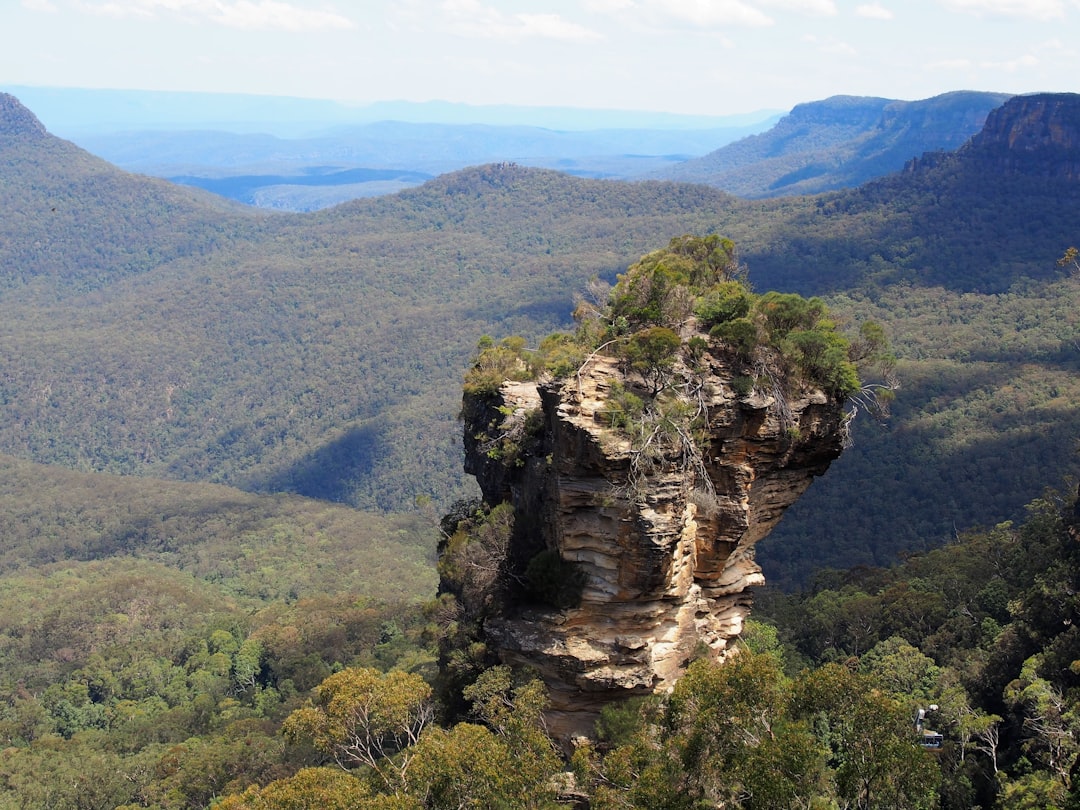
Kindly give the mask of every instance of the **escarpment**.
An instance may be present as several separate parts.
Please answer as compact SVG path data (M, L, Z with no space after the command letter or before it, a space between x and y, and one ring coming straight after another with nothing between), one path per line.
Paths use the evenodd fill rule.
M1027 174L1074 181L1080 177L1080 161L1076 157L1080 142L1080 94L1062 93L1016 96L990 114L982 131L973 137L968 147L970 153L994 165L998 171L1011 174Z
M905 169L906 173L917 173L950 162L973 169L984 175L995 175L1032 180L1074 182L1080 178L1080 93L1043 93L1013 97L989 114L982 129L953 154L931 152L909 162Z
M443 589L460 597L462 615L475 617L477 642L492 659L533 669L544 679L550 693L549 728L558 739L591 732L601 709L610 702L671 688L694 655L724 658L751 608L750 588L764 581L753 551L790 506L842 451L847 391L818 383L774 343L748 344L748 329L757 340L768 334L778 300L791 305L791 296L758 301L746 312L738 305L719 328L692 314L673 327L623 328L558 376L542 373L533 381L508 380L467 391L463 403L466 471L476 476L487 504L509 504L514 515L503 546L489 540L468 545L455 534L443 548ZM808 334L821 335L820 302L812 303ZM790 347L799 342L795 329L778 327ZM618 323L618 306L604 312Z

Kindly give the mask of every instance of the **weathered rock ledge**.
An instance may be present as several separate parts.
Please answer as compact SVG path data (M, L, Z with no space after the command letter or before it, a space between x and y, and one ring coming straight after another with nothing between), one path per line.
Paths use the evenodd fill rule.
M476 476L488 503L512 502L516 525L507 560L511 580L537 552L553 550L585 576L579 605L561 610L529 600L509 582L504 610L484 622L483 639L504 663L526 665L540 672L551 693L550 729L558 739L591 732L600 710L611 701L668 689L681 676L690 658L704 650L722 660L730 641L739 635L752 603L749 588L764 581L754 558L754 545L769 533L785 511L842 450L843 403L803 384L796 394L735 393L733 367L722 353L705 355L703 377L707 417L698 464L689 464L677 453L670 453L644 475L631 473L634 449L625 432L611 426L608 398L614 384L634 385L612 357L596 357L574 378L536 383L504 382L496 395L464 397L466 471ZM526 452L511 459L489 452L500 437L516 432L529 417L535 427Z

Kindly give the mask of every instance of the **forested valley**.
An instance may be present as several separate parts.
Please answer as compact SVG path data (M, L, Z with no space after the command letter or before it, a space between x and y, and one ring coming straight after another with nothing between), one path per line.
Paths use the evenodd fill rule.
M437 178L417 189L306 215L259 214L191 190L124 173L47 134L11 100L0 106L0 453L0 592L0 807L292 808L363 807L547 806L589 798L592 807L1072 807L1079 751L1074 493L1080 272L1058 259L1077 241L1077 179L1003 163L990 144L922 157L901 174L829 195L746 201L697 185L592 181L510 165L481 166ZM889 336L901 385L888 420L856 419L853 445L758 549L769 582L733 667L696 662L673 696L608 713L594 742L563 763L542 733L538 684L497 668L472 685L463 717L437 717L435 645L452 622L434 598L439 516L474 488L461 471L459 408L462 376L482 334L539 337L564 327L591 277L611 280L638 257L687 232L734 238L753 287L823 296L843 325L875 319ZM913 714L922 707L941 747L914 746Z

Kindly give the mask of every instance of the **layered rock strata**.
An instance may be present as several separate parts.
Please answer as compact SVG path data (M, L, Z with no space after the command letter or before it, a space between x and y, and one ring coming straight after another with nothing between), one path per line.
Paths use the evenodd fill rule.
M730 641L739 635L752 602L748 589L764 580L754 560L754 545L769 533L785 511L842 450L843 405L817 388L798 387L796 394L778 392L792 382L773 379L772 393L756 389L739 394L732 387L736 374L725 358L707 353L696 372L701 385L697 398L705 415L697 424L697 451L688 458L685 447L671 446L642 469L640 451L624 429L612 426L611 394L641 384L623 373L614 357L596 357L569 379L532 383L506 382L494 396L465 396L466 471L476 476L488 503L511 502L515 509L515 529L507 561L507 580L520 581L528 559L545 550L556 551L584 581L578 605L560 610L531 600L509 581L503 610L483 623L484 640L504 663L529 666L540 673L550 690L549 729L559 738L591 733L600 710L610 701L667 690L679 678L692 656L704 653L723 659ZM520 434L525 422L536 426L523 454L491 453L507 435Z
M989 114L982 129L954 154L929 152L909 162L905 168L906 173L916 173L930 169L954 158L985 176L996 175L1036 180L1057 180L1072 182L1080 179L1080 93L1045 93L1013 97Z
M997 164L998 170L1008 174L1020 174L1072 180L1080 179L1080 158L1076 155L1080 144L1080 94L1063 93L1016 96L990 114L982 131L973 137L969 145L969 151Z

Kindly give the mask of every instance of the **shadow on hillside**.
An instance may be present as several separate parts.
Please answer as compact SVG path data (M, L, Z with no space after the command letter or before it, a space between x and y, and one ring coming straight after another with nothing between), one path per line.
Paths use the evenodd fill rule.
M1035 408L1004 400L1011 383L1006 368L968 369L942 391L937 380L912 381L901 393L893 416L885 425L864 419L855 424L855 442L786 514L775 530L757 546L757 559L770 583L786 590L805 585L817 569L888 565L906 554L939 546L967 528L1023 518L1025 505L1078 471L1075 449L1078 433L1075 407L1045 402ZM987 410L972 411L979 391L986 392ZM976 420L969 434L955 428L960 418Z
M318 499L342 503L351 503L359 482L371 474L376 461L384 452L384 438L385 426L379 423L368 423L350 428L336 438L297 461L285 470L257 483L257 489L264 491L284 491Z

